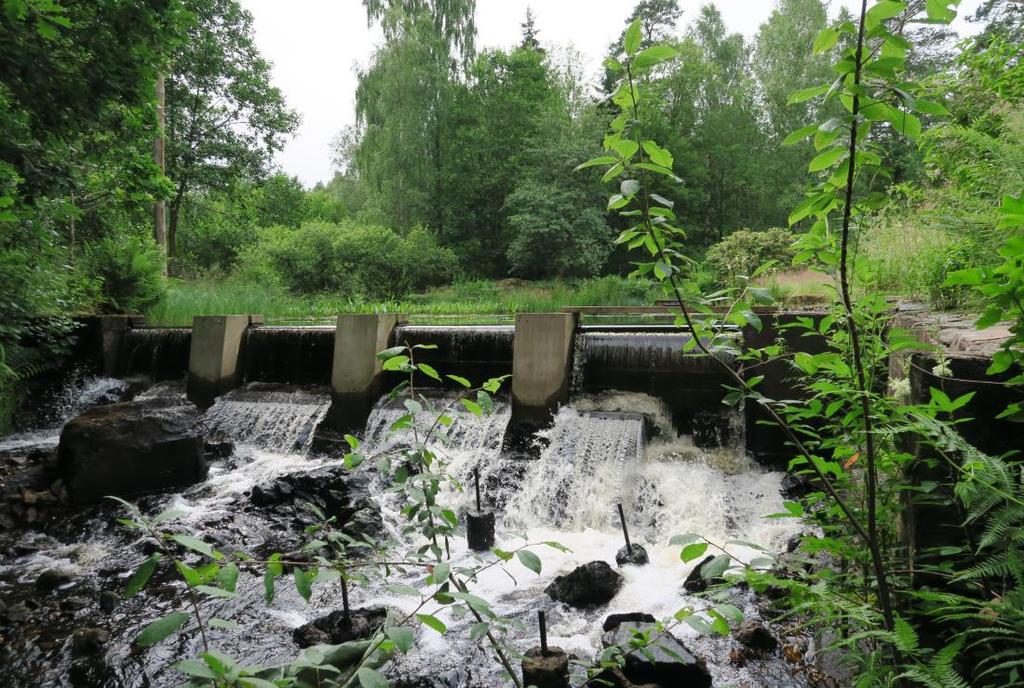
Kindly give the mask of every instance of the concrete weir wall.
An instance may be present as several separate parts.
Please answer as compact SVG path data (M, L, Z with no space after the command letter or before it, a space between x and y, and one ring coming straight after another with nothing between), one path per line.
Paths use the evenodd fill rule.
M546 313L542 314L517 314L513 348L512 402L514 420L524 422L544 422L555 408L568 400L571 371L571 359L575 335L579 320L578 313Z
M246 332L250 326L263 323L261 316L225 315L221 316L196 316L193 321L193 331L189 359L187 395L190 400L203 409L212 405L216 397L238 386L241 375L240 360Z
M395 327L404 320L404 316L393 314L361 314L357 315L339 315L337 320L331 378L332 405L325 422L326 427L336 432L350 432L362 430L371 410L382 392L382 362L375 355L390 346Z

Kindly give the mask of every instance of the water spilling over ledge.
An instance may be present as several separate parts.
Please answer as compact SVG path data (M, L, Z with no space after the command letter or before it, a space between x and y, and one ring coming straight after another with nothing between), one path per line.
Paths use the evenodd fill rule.
M325 391L314 391L276 386L254 384L231 392L218 399L204 416L204 421L212 432L220 434L238 443L282 454L305 454L312 443L316 429L326 414L330 404L330 395Z
M250 329L244 341L243 382L271 382L298 385L330 385L335 333L335 327L277 327L261 326Z
M188 369L191 340L191 328L138 327L129 329L124 336L118 366L118 377L138 375L148 377L151 381L183 380Z

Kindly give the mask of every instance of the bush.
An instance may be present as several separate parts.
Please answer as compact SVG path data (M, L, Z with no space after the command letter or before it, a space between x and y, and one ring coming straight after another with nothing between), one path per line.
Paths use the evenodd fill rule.
M266 276L294 293L305 294L330 292L343 294L352 298L393 299L412 291L451 282L455 275L456 257L449 249L441 248L427 230L416 228L403 237L386 228L352 223L307 222L297 228L274 227L261 230L258 244L241 255L239 273L249 278Z
M88 246L86 250L82 266L87 274L99 280L98 310L109 313L138 313L158 302L164 294L166 287L164 275L164 259L155 244L149 239L127 234L119 234L106 237Z
M770 261L774 261L773 265L762 274L769 274L789 268L795 254L793 247L794 236L790 231L780 228L771 228L763 231L752 231L748 229L741 229L734 232L721 241L709 248L706 254L706 264L717 273L722 284L735 285L741 282L743 278L751 276L761 266Z
M506 254L512 275L530 279L553 277L587 277L597 275L606 262L612 248L612 236L602 213L595 206L581 204L587 200L572 190L555 188L530 180L525 180L507 197L506 206L510 213L506 222L513 235Z
M946 286L947 279L951 273L979 265L979 256L983 255L974 241L962 240L947 246L933 249L920 256L929 301L934 308L942 310L955 309L966 305L972 294L971 289L965 286Z

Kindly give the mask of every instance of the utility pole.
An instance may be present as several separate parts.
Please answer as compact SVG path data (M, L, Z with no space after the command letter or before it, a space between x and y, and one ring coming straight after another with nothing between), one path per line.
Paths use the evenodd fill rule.
M165 87L164 77L161 73L157 78L155 86L157 105L157 136L154 142L154 161L163 175L165 171ZM166 204L164 198L157 198L154 203L154 240L165 257L167 253L166 222ZM168 267L165 261L165 274L167 273Z

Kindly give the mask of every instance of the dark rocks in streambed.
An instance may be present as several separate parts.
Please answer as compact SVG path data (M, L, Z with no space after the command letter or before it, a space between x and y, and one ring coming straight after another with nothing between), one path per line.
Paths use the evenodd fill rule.
M235 447L233 442L229 440L217 438L206 438L204 442L204 450L208 460L221 459L225 459L229 458L233 455Z
M630 688L642 686L646 688L711 688L712 679L704 661L696 656L680 641L668 632L659 632L656 624L623 622L603 635L602 642L605 647L620 646L626 655L624 666L616 670L604 672L596 679L607 681L617 688ZM646 634L650 641L643 652L633 652L630 643L637 633ZM591 685L608 685L592 681Z
M618 566L631 565L645 565L649 563L649 556L646 550L642 545L633 544L629 547L624 546L616 553L616 562Z
M92 408L67 423L62 430L58 453L59 469L73 503L81 504L99 501L108 495L127 496L188 486L203 480L207 472L200 418L195 408L173 400L151 400L144 402L126 402Z
M551 646L546 652L540 647L531 648L526 652L522 661L522 670L523 684L537 688L569 688L569 657L562 648Z
M478 685L472 682L472 674L468 668L455 668L443 674L432 676L421 676L401 675L393 681L393 688L467 688Z
M353 537L364 535L376 536L383 530L382 518L378 509L369 498L367 480L362 476L354 475L343 466L333 466L305 473L297 473L279 476L269 484L254 486L250 493L250 502L256 506L293 519L303 526L321 522L320 516L310 509L309 505L315 506L325 518L336 518L336 524Z
M102 651L105 644L109 641L110 637L109 633L103 629L90 627L82 627L74 630L72 634L72 653L79 656L84 656L97 654Z
M652 624L656 623L656 619L652 614L641 612L631 612L629 613L610 614L604 621L602 627L602 631L606 633L615 629L622 624L632 624L634 628L636 624L643 623Z
M383 626L387 613L386 609L379 607L362 609L352 609L347 619L343 610L337 610L293 630L293 640L302 648L325 644L339 644L368 638Z
M76 580L76 576L75 572L69 569L55 568L51 568L43 571L36 579L36 588L42 591L50 591L58 589L65 589L73 586Z
M685 580L683 586L685 591L692 594L706 591L709 586L724 583L724 579L720 577L713 577L709 578L705 577L702 571L706 565L716 558L710 555L694 567Z
M557 577L544 591L554 600L575 608L589 608L607 604L617 593L623 584L623 577L603 561L593 561L578 567L569 573Z
M736 639L746 647L760 653L767 653L772 652L779 646L779 642L761 622L751 619L745 619L735 633Z

